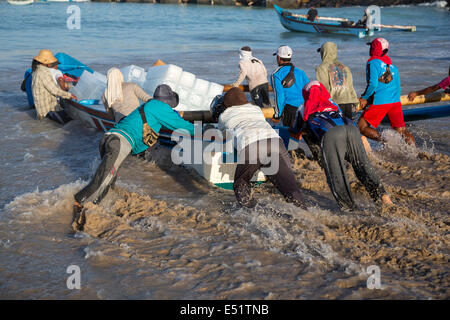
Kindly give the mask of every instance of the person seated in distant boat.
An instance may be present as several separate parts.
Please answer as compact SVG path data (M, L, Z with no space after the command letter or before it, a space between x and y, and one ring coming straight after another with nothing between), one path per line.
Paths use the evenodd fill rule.
M77 100L76 96L62 89L55 81L53 73L54 67L58 62L50 50L44 49L34 58L32 66L33 70L32 83L32 93L37 114L37 119L41 120L47 116L52 119L63 124L71 120L59 103L58 98L72 99Z
M106 110L110 110L114 113L115 121L118 122L124 117L128 115L138 107L141 105L141 101L145 103L149 101L151 98L138 84L124 81L123 75L119 69L115 68L110 68L107 73L107 86L102 99L105 106Z
M312 7L308 10L307 15L307 20L311 21L312 22L316 21L317 20L318 12L315 8L316 7Z
M367 25L371 18L370 11L367 7L364 11L364 15L363 16L356 24L356 26L362 26L367 27Z
M85 222L84 203L91 202L98 204L105 197L108 191L114 184L117 177L118 170L122 163L130 153L135 155L145 151L157 142L159 132L162 126L172 130L183 129L187 131L190 135L194 136L194 125L186 120L182 119L174 109L179 104L179 98L177 93L172 91L168 85L163 84L158 86L154 93L154 97L146 103L126 116L104 135L100 143L99 149L102 160L93 177L89 184L80 191L74 195L75 201L73 208L73 216L72 227L77 230L82 230Z
M314 155L324 169L329 187L340 208L353 211L356 207L346 173L346 160L350 162L358 179L364 186L374 201L380 200L386 204L392 204L390 197L386 192L375 170L370 163L361 141L361 137L358 129L351 120L344 116L338 106L331 98L325 86L318 81L312 81L303 88L303 95L306 103L298 109L296 120L290 131L296 134L300 134L312 151L316 151Z
M250 47L244 45L239 52L240 58L239 67L240 71L239 78L231 85L234 87L238 87L246 77L248 82L250 94L254 103L261 107L272 107L270 102L269 93L269 86L267 78L267 71L263 63L260 59L254 58Z
M249 103L243 91L236 87L228 91L223 97L223 101L217 100L211 104L211 114L218 122L218 130L231 132L237 142L238 164L235 170L233 189L237 200L240 205L246 207L254 207L256 202L251 195L251 187L250 182L254 174L261 169L266 176L282 194L287 201L306 210L302 194L290 166L290 161L284 144L277 133L266 120L263 113L259 107L253 104Z
M447 77L437 84L434 85L418 91L413 91L408 94L408 100L413 101L417 96L429 94L441 89L445 90L445 93L450 93L450 66L449 68L449 72Z

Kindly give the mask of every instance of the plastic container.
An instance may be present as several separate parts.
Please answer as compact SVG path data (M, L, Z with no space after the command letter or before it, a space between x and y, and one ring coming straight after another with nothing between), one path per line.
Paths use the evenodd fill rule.
M182 74L180 78L176 88L174 91L178 93L180 101L188 105L189 105L189 96L191 92L195 82L195 75L191 73L187 72L182 72Z
M224 88L225 87L221 85L210 81L208 90L204 98L203 105L201 110L209 110L211 102L217 95L221 95L223 92Z
M137 83L141 88L146 80L146 73L145 69L138 66L132 65L120 69L124 77L124 82L130 82Z
M180 67L171 64L165 65L152 67L148 68L145 81L142 88L152 96L157 86L161 84L166 84L170 86L172 90L176 91L179 80L182 74L182 70Z
M81 76L76 86L71 87L68 91L73 94L80 100L84 99L87 100L100 100L106 88L106 76L97 72L91 73L87 71L84 71Z
M196 78L194 85L188 100L193 109L197 110L201 110L204 104L205 97L206 99L207 97L207 93L210 85L208 81L201 79Z

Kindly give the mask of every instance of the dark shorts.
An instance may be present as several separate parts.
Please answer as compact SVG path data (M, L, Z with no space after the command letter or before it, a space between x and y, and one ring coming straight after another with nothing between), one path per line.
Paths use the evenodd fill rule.
M282 123L284 126L288 126L289 127L293 126L296 115L298 109L299 108L294 106L286 104L283 110L282 117L281 116Z
M268 108L272 107L270 102L269 93L269 87L268 83L264 83L252 89L250 93L253 101L255 104L262 108Z

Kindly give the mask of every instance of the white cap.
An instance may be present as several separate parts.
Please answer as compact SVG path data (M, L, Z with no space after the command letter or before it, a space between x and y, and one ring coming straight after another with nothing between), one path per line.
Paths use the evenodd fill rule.
M280 46L277 51L277 52L272 55L277 55L281 58L285 59L289 59L291 58L293 53L291 48L288 46Z

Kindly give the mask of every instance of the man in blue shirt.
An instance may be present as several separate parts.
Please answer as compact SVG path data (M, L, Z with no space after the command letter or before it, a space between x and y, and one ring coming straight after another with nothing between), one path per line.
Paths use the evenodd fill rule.
M272 75L271 79L271 83L275 97L275 110L274 119L281 119L284 126L290 126L293 124L298 107L302 106L304 103L302 92L303 87L310 82L304 71L297 68L291 63L292 53L293 55L292 49L288 46L280 46L276 52L278 67Z
M139 107L119 122L109 131L104 136L100 143L100 152L102 161L89 184L80 191L74 196L75 202L73 209L73 220L72 224L75 229L82 230L85 221L83 205L88 202L99 203L104 197L117 178L117 171L122 163L130 153L135 154L139 154L155 143L159 132L162 126L164 126L171 130L183 129L187 131L190 135L194 136L194 125L180 117L178 113L173 109L178 105L179 99L178 94L172 91L168 85L163 84L158 86L155 91L152 99L148 101L145 105ZM147 125L144 137L144 118Z

